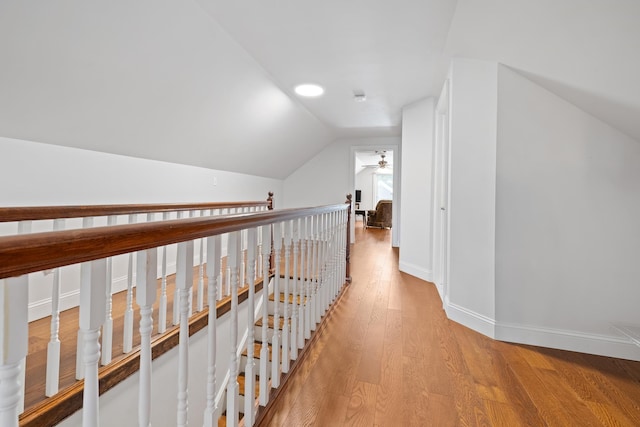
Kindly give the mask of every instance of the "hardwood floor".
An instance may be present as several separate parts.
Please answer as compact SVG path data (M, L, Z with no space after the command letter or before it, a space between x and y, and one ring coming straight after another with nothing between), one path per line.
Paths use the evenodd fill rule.
M390 247L390 230L362 229L356 224L357 238L351 256L353 282L329 317L318 341L293 375L275 403L273 417L265 425L282 426L640 426L640 363L617 359L494 341L446 319L435 285L398 272L398 252Z

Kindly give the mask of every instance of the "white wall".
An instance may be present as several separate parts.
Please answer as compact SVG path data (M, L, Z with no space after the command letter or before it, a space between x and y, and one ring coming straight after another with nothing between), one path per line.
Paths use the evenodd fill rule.
M280 207L289 207L312 206L341 203L345 200L346 194L351 193L355 196L355 154L356 149L367 150L379 148L394 148L394 158L399 159L400 137L382 137L380 138L344 139L335 141L326 147L284 180L283 188L284 198L284 205L276 205ZM397 246L399 229L398 220L400 209L400 183L394 178L394 205L392 235L392 239ZM394 160L394 171L402 168L398 161ZM355 236L352 232L352 242Z
M282 194L282 181L278 180L177 164L129 157L0 137L0 180L3 184L0 194L0 206L129 203L155 203L221 201L266 200L269 191L275 191L276 207ZM30 274L30 320L50 314L52 275ZM79 266L63 267L61 283L61 306L63 310L78 304ZM119 256L114 263L114 293L126 287L126 256ZM17 230L17 224L0 224L0 234L14 234ZM51 221L34 225L34 231L50 230ZM172 270L172 264L167 267Z
M433 98L429 98L410 105L403 109L402 132L402 169L401 174L402 188L405 196L402 203L401 221L402 225L400 240L402 242L399 253L399 266L400 270L425 280L432 281L432 258L431 254L432 240L432 210L433 170L434 114L435 103Z
M610 325L621 322L640 325L640 288L638 281L640 266L640 142L632 139L506 67L499 68L499 100L496 229L496 318L502 326L498 330L500 338L527 343L638 359L640 352L631 346L621 345Z
M496 155L497 83L497 63L465 59L454 59L450 72L451 90L450 178L449 219L450 232L449 253L449 284L445 293L450 303L445 307L449 317L488 335L493 336L493 321L495 313L494 276L495 254L495 201Z
M214 201L265 200L269 191L275 191L276 202L282 194L282 181L278 180L159 161L150 160L0 137L0 178L4 184L0 197L0 206L118 203L156 203Z
M360 204L360 209L365 210L371 210L375 208L374 199L374 187L373 183L374 177L376 171L375 168L365 168L356 174L355 188L362 191L361 196L362 200Z
M400 143L399 138L389 137L385 138L374 138L339 140L335 141L322 150L285 179L283 184L284 200L284 207L296 207L314 205L334 204L343 202L347 193L352 193L355 189L350 187L349 183L353 178L355 166L350 163L350 151L352 147L365 146L385 146L396 145Z

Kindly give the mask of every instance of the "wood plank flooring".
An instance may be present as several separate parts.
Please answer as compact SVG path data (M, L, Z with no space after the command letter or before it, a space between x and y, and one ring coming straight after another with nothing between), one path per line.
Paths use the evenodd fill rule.
M617 359L494 341L447 319L434 285L398 272L398 252L390 247L390 230L363 229L356 224L357 238L351 256L353 282L327 320L328 324L307 357L291 377L290 382L274 404L274 416L263 424L271 426L640 426L640 363Z

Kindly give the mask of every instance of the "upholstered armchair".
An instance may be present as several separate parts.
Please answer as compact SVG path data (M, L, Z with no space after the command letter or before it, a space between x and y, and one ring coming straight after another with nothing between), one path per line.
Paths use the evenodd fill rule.
M380 200L377 204L375 210L369 210L367 214L367 227L391 228L392 224L392 200Z

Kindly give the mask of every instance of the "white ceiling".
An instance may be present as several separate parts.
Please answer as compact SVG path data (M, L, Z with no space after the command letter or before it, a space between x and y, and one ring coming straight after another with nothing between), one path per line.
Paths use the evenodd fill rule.
M363 151L356 151L355 154L356 167L355 169L357 174L362 171L369 165L377 165L381 158L380 154L384 151L385 159L388 163L388 168L392 170L394 157L392 150L361 150Z
M349 0L327 0L312 2L295 0L263 1L199 0L212 17L269 72L284 91L293 97L293 87L300 83L313 82L322 85L327 90L321 98L300 100L316 117L335 130L338 136L400 134L401 108L430 94L438 93L449 62L441 56L456 3L451 0ZM353 101L354 91L366 93L367 102L359 103Z
M448 56L460 56L501 62L517 70L534 81L636 139L640 140L640 3L636 0L515 0L459 0L444 53Z
M336 138L399 135L402 107L419 99L439 94L451 56L462 56L502 62L632 136L640 140L640 3L635 0L434 0L327 0L320 2L253 0L240 1L218 0L113 0L105 3L78 0L53 0L46 2L0 1L0 136L16 138L284 179ZM301 100L292 93L293 86L302 82L320 82L327 91L321 98ZM365 103L353 102L353 91L363 91L368 96Z

